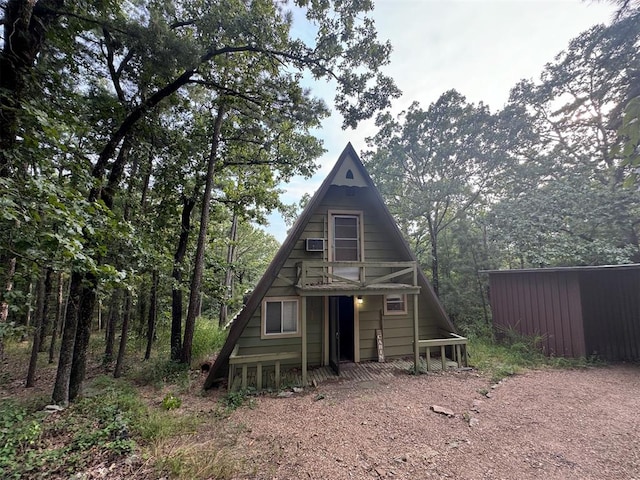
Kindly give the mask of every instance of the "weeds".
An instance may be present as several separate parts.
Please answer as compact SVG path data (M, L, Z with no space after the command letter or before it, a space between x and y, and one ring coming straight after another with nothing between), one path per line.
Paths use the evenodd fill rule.
M182 435L191 434L197 431L198 427L203 421L196 416L192 415L175 416L170 411L149 411L144 420L139 426L139 432L141 439L155 447L170 438Z
M135 372L132 377L136 382L142 385L151 385L159 389L166 384L176 384L184 389L188 388L190 382L188 365L164 358L160 358L145 362L140 369Z
M246 399L246 395L244 391L229 391L223 399L223 403L229 411L233 411L242 406Z
M166 410L171 410L176 409L180 407L182 403L182 400L178 397L171 393L166 395L163 399L162 403L162 407Z
M38 444L42 433L41 419L31 414L23 406L11 401L0 402L0 471L4 472L4 478L20 478L23 465L23 458L28 451ZM31 469L32 465L28 464L23 467L27 471Z
M26 406L13 402L0 403L0 470L4 474L3 478L42 478L56 473L65 474L77 471L96 458L110 458L131 454L137 446L134 436L145 409L132 388L99 379L91 386L96 394L82 399L60 414L46 414L41 411L29 411ZM60 439L64 439L64 445L58 445Z
M196 322L192 346L192 356L193 362L197 365L208 359L212 352L219 351L222 347L226 339L228 331L219 327L217 321L203 317L199 317Z
M186 445L173 449L163 455L159 463L159 469L170 474L173 478L206 479L226 479L235 478L241 467L241 462L234 458L233 450L227 447L219 449L212 440L204 442Z
M469 335L469 347L470 361L477 369L490 375L492 382L498 382L504 378L521 372L525 369L532 368L551 367L568 368L583 367L591 363L588 359L572 359L560 357L549 357L544 355L540 347L544 338L540 336L524 336L512 329L502 332L500 343L496 342L492 335L487 334L476 336Z

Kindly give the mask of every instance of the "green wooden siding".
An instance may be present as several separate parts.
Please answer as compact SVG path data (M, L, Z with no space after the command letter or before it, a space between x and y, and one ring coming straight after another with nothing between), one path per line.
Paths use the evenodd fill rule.
M360 361L374 360L378 359L375 337L376 330L382 329L385 357L397 357L413 355L413 295L407 295L407 314L401 315L383 315L383 296L377 296L365 297L364 302L359 308L360 339ZM438 328L432 319L435 318L435 313L430 310L428 305L420 305L426 295L422 294L419 296L419 323L420 339L438 338Z
M279 273L279 277L295 282L297 273L296 263L305 260L326 260L328 256L329 241L328 236L328 214L329 210L362 212L364 235L364 262L381 261L397 262L411 260L401 254L404 250L399 239L389 231L389 225L382 221L386 216L369 188L356 188L332 186L316 210ZM413 355L413 295L407 295L407 315L385 315L383 321L385 356L390 357ZM281 351L301 351L301 338L271 339L260 339L260 322L261 308L257 308L239 340L241 354L273 353ZM380 317L383 310L383 296L367 296L363 305L359 306L360 361L377 360L377 351L374 332L381 327ZM307 297L308 363L310 367L322 364L323 354L324 302L322 297ZM419 298L419 327L421 339L438 338L438 329L434 303L423 291ZM281 278L276 278L265 297L296 296L295 288ZM325 252L305 252L305 238L325 238ZM380 268L375 270L367 269L367 276L389 274L389 269ZM411 279L397 280L409 283Z
M251 318L238 342L241 355L259 354L283 352L301 352L301 337L285 338L271 338L265 339L261 338L261 315L262 307L259 307ZM310 366L322 364L322 338L324 311L321 298L308 298L307 303L307 328L308 362ZM267 296L273 297L282 295L277 294Z

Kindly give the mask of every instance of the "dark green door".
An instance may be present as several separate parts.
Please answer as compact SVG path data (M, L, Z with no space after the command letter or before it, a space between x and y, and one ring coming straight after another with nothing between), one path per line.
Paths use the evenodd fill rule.
M340 357L340 320L339 297L329 297L329 364L336 374L339 375Z

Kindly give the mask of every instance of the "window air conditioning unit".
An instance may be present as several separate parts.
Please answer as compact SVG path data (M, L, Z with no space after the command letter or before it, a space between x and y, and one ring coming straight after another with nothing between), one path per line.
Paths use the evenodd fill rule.
M306 241L306 251L309 252L323 252L324 250L324 239L322 238L307 238Z

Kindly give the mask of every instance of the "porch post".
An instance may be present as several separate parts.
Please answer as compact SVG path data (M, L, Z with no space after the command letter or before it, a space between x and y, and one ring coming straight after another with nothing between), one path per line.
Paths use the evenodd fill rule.
M413 308L414 326L414 357L415 375L419 374L419 330L418 307L418 294L414 294Z
M301 350L302 348L301 354L302 366L301 364L302 372L302 386L305 387L307 386L307 329L307 301L306 296L302 296L301 299Z

